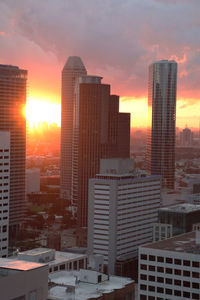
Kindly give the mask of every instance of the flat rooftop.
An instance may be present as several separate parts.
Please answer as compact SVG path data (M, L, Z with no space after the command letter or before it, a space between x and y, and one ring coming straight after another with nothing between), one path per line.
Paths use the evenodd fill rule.
M37 263L26 261L18 260L14 260L10 259L0 258L0 268L20 271L26 271L42 267L44 264Z
M165 250L169 251L178 252L188 253L197 254L199 257L200 251L200 244L196 244L196 234L194 230L193 232L191 232L179 235L175 237L170 238L165 240L153 243L142 246L143 248L147 248Z
M58 272L49 274L49 278L53 287L49 288L49 294L48 299L59 299L57 300L63 299L68 300L72 299L71 294L66 294L66 286L75 286L75 295L74 300L85 300L93 298L98 298L105 293L111 293L113 290L122 288L127 285L134 282L132 279L123 277L114 276L110 276L108 280L95 284L83 282L79 282L79 271L62 271ZM78 283L77 280L75 280L78 279Z
M200 205L189 204L187 203L182 203L184 204L180 204L168 207L164 207L159 209L161 211L167 211L181 213L188 213L200 210Z

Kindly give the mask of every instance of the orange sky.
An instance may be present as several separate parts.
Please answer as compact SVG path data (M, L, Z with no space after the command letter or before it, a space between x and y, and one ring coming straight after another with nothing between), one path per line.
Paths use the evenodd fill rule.
M77 55L81 57L89 74L103 76L103 83L111 84L111 92L121 96L120 111L133 113L131 126L135 128L145 127L147 123L147 104L148 66L156 60L165 59L175 59L178 63L177 115L176 122L177 127L199 127L200 111L200 36L199 32L200 24L199 20L200 10L199 1L167 0L116 0L118 5L114 5L114 0L99 1L85 0L68 1L64 0L48 0L48 6L45 1L37 0L22 0L18 1L0 1L0 63L15 65L28 70L27 120L30 124L30 127L43 121L50 123L56 122L60 126L60 103L61 71L69 55Z

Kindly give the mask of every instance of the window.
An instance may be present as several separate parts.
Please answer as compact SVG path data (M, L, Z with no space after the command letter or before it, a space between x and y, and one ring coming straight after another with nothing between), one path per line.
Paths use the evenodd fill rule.
M146 285L142 284L140 286L141 291L142 290L146 290Z
M155 256L149 255L149 260L151 261L155 261Z
M141 254L141 259L146 260L147 260L147 255L143 254Z
M146 295L142 295L141 293L140 298L142 300L147 300L147 296Z
M175 285L181 286L181 280L176 280L175 278L174 282L174 286Z
M164 278L162 277L157 277L157 282L162 283L164 282Z
M140 277L141 280L147 280L147 275L143 274L141 274Z
M151 276L150 274L149 279L149 281L153 281L154 283L155 279L155 276Z
M190 261L186 260L183 260L183 265L186 266L190 266Z
M193 282L192 284L192 288L197 289L199 289L199 283L197 283Z
M155 291L155 287L153 286L149 286L148 289L149 291L153 291L154 292Z
M65 270L65 264L61 264L63 265L60 265L60 270Z
M170 268L166 268L166 273L168 274L172 274L172 269Z
M155 271L155 266L149 265L149 271Z
M157 292L159 293L163 293L164 289L161 287L157 287Z
M165 281L166 284L172 284L172 279L168 278L166 278Z
M54 271L58 271L58 266L55 266L54 269Z
M164 268L162 267L157 267L157 272L159 272L163 273L164 272Z
M188 292L183 292L183 297L191 299L190 298L190 293Z
M166 261L166 263L168 263L172 264L173 263L173 259L172 258L168 258L167 256Z
M181 270L177 269L174 270L175 275L181 275Z
M192 299L198 299L199 300L199 294L193 293L192 294Z
M192 262L192 267L197 268L199 268L199 262L195 261Z
M159 256L157 258L158 263L159 262L164 262L164 258Z
M7 232L7 226L5 224L3 227L3 232Z
M199 278L199 273L197 272L192 272L192 277L195 278Z
M171 295L172 295L172 289L165 289L166 294Z
M147 265L141 264L140 267L142 270L147 270Z
M174 290L174 295L177 296L181 296L181 291L179 290Z
M190 275L190 271L185 271L184 269L183 274L183 275L189 277Z
M183 286L186 287L190 287L190 282L188 281L183 281Z
M179 259L175 259L174 262L175 264L180 265L181 265L181 260Z

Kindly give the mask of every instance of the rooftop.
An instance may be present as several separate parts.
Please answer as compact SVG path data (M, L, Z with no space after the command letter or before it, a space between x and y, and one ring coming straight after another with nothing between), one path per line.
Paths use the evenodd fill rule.
M162 211L167 211L181 213L189 213L191 212L200 210L200 205L197 205L185 203L184 204L180 204L173 206L160 208L159 210Z
M10 259L0 258L0 269L8 269L20 271L26 271L38 268L39 268L44 265L42 264L26 261L18 260L14 260Z
M142 246L143 248L147 248L164 250L176 252L190 253L197 254L198 254L199 257L200 251L200 244L197 244L196 242L196 238L195 234L197 234L193 231L194 232L191 232L179 235L175 237L161 241L149 244Z
M74 300L84 300L92 298L97 298L106 293L110 293L116 289L120 289L129 284L135 282L129 278L114 276L110 276L109 279L95 284L80 281L81 271L62 271L58 272L49 274L50 281L52 286L49 290L49 299L56 299L58 300L63 299L67 300L71 299L71 293L67 293L66 290L67 287L74 287ZM86 272L91 272L87 270Z

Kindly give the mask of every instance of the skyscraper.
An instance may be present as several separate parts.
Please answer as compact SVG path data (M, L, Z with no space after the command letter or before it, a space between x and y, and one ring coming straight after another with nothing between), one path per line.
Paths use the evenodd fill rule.
M115 95L110 95L110 85L104 84L101 83L101 77L93 76L83 76L78 78L77 80L75 92L76 96L75 103L74 133L73 137L72 174L72 204L74 208L77 208L77 221L79 227L87 227L88 209L88 182L89 178L93 178L99 171L101 158L111 158L115 157L128 158L130 154L130 114L123 113L119 113L119 97Z
M25 202L25 172L26 150L26 120L24 114L24 110L26 103L26 90L27 72L26 70L22 70L15 66L5 65L0 65L0 130L5 130L10 131L10 221L9 219L11 232L19 227L23 221L26 207Z
M6 257L8 254L8 243L9 221L9 217L10 183L10 132L8 131L0 131L0 207L1 205L0 214L0 229L1 227L0 234L0 257Z
M79 76L88 74L82 61L79 57L75 56L70 56L67 61L62 71L62 92L61 115L61 162L60 166L61 174L61 197L66 199L70 199L71 195L72 171L72 152L73 130L74 106L74 89L76 80Z
M176 93L177 71L177 64L175 61L161 60L150 65L149 70L148 102L148 128L147 151L146 163L147 171L154 175L158 174L162 175L162 182L165 187L172 189L174 188L175 158L175 135L176 125L175 127L176 119Z

